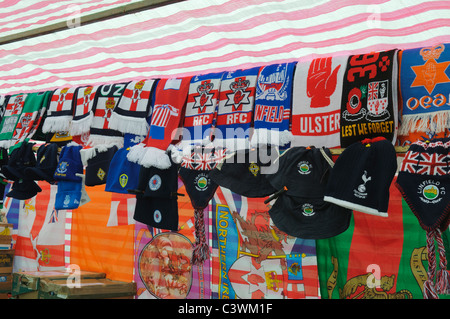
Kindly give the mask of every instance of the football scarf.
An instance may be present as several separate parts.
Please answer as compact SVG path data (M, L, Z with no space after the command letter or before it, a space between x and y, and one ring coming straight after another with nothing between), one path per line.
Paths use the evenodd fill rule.
M151 91L155 83L155 80L141 80L139 81L133 81L128 84L124 91L122 98L114 109L110 119L109 125L111 129L115 129L123 133L128 133L145 136L148 132L149 127L146 119L151 111L150 105L151 99Z
M70 130L70 124L73 117L73 107L72 102L76 88L77 87L66 87L55 90L51 98L49 105L47 109L47 116L43 125L42 129L43 133L66 131Z
M186 105L184 123L183 138L179 146L182 148L187 147L189 150L191 145L200 144L206 144L211 141L211 131L216 109L219 93L220 85L223 73L213 73L211 74L200 75L192 77L189 89L189 93Z
M391 50L389 51L377 52L361 55L353 55L349 57L344 76L341 107L340 128L341 129L340 138L341 147L345 148L355 142L368 138L382 136L394 143L396 139L397 129L397 50Z
M98 86L92 86L83 86L76 88L74 95L73 104L73 118L71 123L70 132L71 136L79 136L88 132L89 132L92 121L93 115L93 107L94 101Z
M185 77L183 78L161 79L158 83L155 92L155 99L151 118L149 131L144 141L132 147L127 156L128 160L139 164L145 167L149 167L153 166L162 169L166 169L171 166L171 162L167 152L179 138L177 132L182 122L191 77Z
M430 47L426 47L404 50L401 54L400 72L399 76L401 93L402 113L401 124L399 128L399 135L407 135L412 132L423 132L430 130L436 133L442 132L449 127L450 121L450 105L448 100L450 97L450 68L448 68L450 61L450 44L440 44Z
M12 138L15 128L23 109L25 101L28 95L29 94L15 94L17 95L12 95L9 99L4 112L1 124L0 139L0 147L9 147L11 138Z
M222 147L232 151L240 149L248 148L251 122L253 118L253 111L256 87L256 83L260 67L256 67L250 69L238 70L227 72L223 75L220 90L216 124L214 131L214 138L213 142L215 147Z
M254 127L253 134L251 138L251 146L257 146L260 144L269 144L279 146L283 146L289 143L293 137L290 131L290 120L292 93L293 77L296 63L284 63L282 64L275 64L261 67L257 81L256 90L253 123Z
M27 98L24 105L23 109L13 134L10 146L22 142L26 139L32 138L36 131L43 117L44 112L46 111L49 100L53 92L51 91L45 91L47 92L32 93L28 94Z
M104 84L99 87L95 97L93 106L94 114L91 125L88 145L94 146L104 144L117 145L119 148L123 146L123 134L119 131L110 128L109 123L112 114L115 108L120 101L126 87L129 82L124 83Z
M292 112L292 130L293 138L290 146L311 146L332 148L340 146L340 107L341 103L343 79L348 57L346 56L339 56L337 57L330 57L318 58L308 62L299 62L296 67L294 82Z
M444 138L427 141L417 141L409 147L401 166L396 183L397 187L410 208L417 218L421 227L426 231L428 256L428 277L423 286L424 298L438 299L438 294L445 294L450 293L450 275L446 269L447 263L441 233L446 230L450 222L450 180L449 176L450 170L449 156L450 144L450 138ZM440 264L440 269L436 274L436 257L435 240L438 245ZM436 276L436 284L434 281Z

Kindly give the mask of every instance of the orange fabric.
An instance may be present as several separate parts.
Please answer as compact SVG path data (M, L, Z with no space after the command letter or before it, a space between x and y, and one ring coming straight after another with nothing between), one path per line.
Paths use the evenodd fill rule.
M91 201L77 209L73 210L72 220L70 262L77 265L83 270L101 272L105 273L108 279L130 282L133 280L134 225L127 225L107 227L107 224L110 212L111 199L112 193L104 191L105 187L104 185L85 187Z

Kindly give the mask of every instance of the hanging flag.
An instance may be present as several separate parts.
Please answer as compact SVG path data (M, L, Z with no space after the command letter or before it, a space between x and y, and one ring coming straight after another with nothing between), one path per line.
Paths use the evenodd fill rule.
M296 63L284 63L265 66L260 69L256 86L256 91L253 121L254 129L251 139L251 145L256 146L259 144L269 144L277 146L286 146L292 140L292 134L290 131L290 123L292 96L293 78Z
M65 269L64 251L65 239L65 211L56 211L54 207L56 191L56 185L51 185L45 182L39 182L42 191L32 198L28 200L21 201L22 205L20 206L18 235L15 247L15 258L13 271L32 271L61 270Z
M339 56L335 57L329 57L317 58L308 62L299 62L296 68L294 80L292 115L292 130L293 138L291 146L310 146L334 148L340 146L340 108L342 92L343 78L348 58L347 56Z
M344 76L341 105L340 128L340 145L344 148L357 141L361 141L365 138L373 138L381 135L393 143L396 143L398 124L397 111L398 113L397 96L398 75L397 68L397 49L394 50L375 52L359 55L351 55L348 60Z
M109 227L134 224L135 220L133 218L136 202L136 196L132 194L124 194L112 192L111 201L110 215L107 224Z
M319 298L317 265L315 241L292 237L282 232L275 227L268 214L268 209L261 199L247 198L233 193L227 189L219 187L212 202L213 226L213 235L212 252L213 260L212 279L213 299L292 299Z

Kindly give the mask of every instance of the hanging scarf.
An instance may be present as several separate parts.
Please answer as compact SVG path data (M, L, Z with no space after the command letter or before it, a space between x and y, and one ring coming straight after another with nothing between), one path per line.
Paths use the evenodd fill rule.
M6 147L6 148L10 146L10 141L13 135L16 126L23 109L25 101L28 95L29 94L17 94L11 96L8 101L2 120L1 124L0 139L0 147Z
M373 138L378 136L382 136L394 143L397 135L397 57L397 50L391 50L389 51L377 52L361 55L353 55L349 57L344 77L341 107L340 127L341 131L340 140L341 147L345 148L355 142L368 138Z
M192 259L193 264L199 265L209 258L209 248L207 242L205 231L204 216L204 210L214 195L218 186L209 176L209 172L216 167L219 162L226 156L222 150L215 150L212 148L201 146L191 147L190 154L183 156L178 174L183 182L187 193L194 209L194 217L195 235L196 239Z
M51 98L47 111L47 116L43 125L42 129L43 133L55 132L64 131L69 131L71 122L73 115L73 107L72 102L76 88L77 87L66 87L55 90Z
M147 122L147 118L151 110L150 104L151 100L151 91L156 81L154 80L142 80L138 81L133 81L128 84L118 105L115 107L110 120L110 128L115 129L123 133L129 133L139 135L146 135L148 132L149 126Z
M191 77L184 78L162 79L158 82L155 93L155 99L151 118L149 131L144 141L132 147L126 157L132 162L138 163L145 167L149 167L153 166L162 169L168 169L171 165L171 161L167 152L179 138L177 130L182 122Z
M191 145L200 144L206 144L211 141L211 131L219 95L220 85L223 73L213 73L211 74L200 75L192 77L189 89L189 93L187 101L184 122L183 139L180 143L180 148L184 148L187 147L190 151Z
M82 86L77 88L74 94L73 105L73 110L74 108L72 123L71 121L70 134L72 136L79 136L85 134L89 132L92 121L93 115L93 110L94 100L98 87L99 86L92 86Z
M450 143L450 138L443 138L424 142L419 140L411 145L402 162L396 183L397 187L410 208L417 218L421 227L426 231L427 237L428 261L428 277L424 285L424 298L439 299L438 294L450 294L450 275L446 269L447 263L445 249L442 243L441 232L447 229L450 223L450 181L449 177L450 169L449 157ZM438 245L440 264L440 270L436 273L435 239ZM436 284L434 282L436 276Z
M275 64L262 67L259 74L256 86L256 92L254 114L254 130L251 139L251 146L257 146L260 144L270 144L278 146L283 146L291 142L292 136L290 129L290 119L292 95L293 74L296 63L285 63L281 64Z
M430 130L436 133L440 133L450 126L450 106L449 102L450 94L450 68L448 67L450 63L450 44L439 44L431 47L426 47L404 50L401 54L401 64L399 77L401 92L402 112L401 125L399 129L399 135L405 136L412 132L423 132Z
M225 148L231 151L248 148L249 142L250 129L253 117L253 112L257 78L260 67L255 68L226 72L223 76L220 89L219 100L216 125L214 131L214 146Z
M94 115L91 125L88 145L94 146L101 145L117 145L119 148L123 146L123 134L119 131L110 128L109 121L114 109L121 100L124 90L129 82L124 83L104 84L99 87L96 94L93 107Z
M17 144L33 137L36 132L39 125L43 117L44 112L46 111L49 100L53 92L51 91L45 91L47 92L32 93L28 94L27 98L25 101L23 109L18 122L16 126L12 137L10 146Z
M317 147L324 147L331 148L340 146L340 108L342 92L343 78L348 59L347 55L346 56L330 57L318 58L308 62L299 62L297 65L294 78L294 82L292 114L292 129L293 139L290 146L308 146L313 145Z

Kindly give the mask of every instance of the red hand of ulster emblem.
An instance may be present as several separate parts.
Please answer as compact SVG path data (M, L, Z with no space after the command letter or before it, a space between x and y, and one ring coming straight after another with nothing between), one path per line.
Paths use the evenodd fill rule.
M337 80L337 74L339 70L340 66L339 64L333 71L332 68L332 61L330 56L326 58L318 58L313 60L310 65L308 74L307 83L307 95L311 98L311 102L310 107L315 108L328 106L330 102L330 97L334 92L336 88Z

